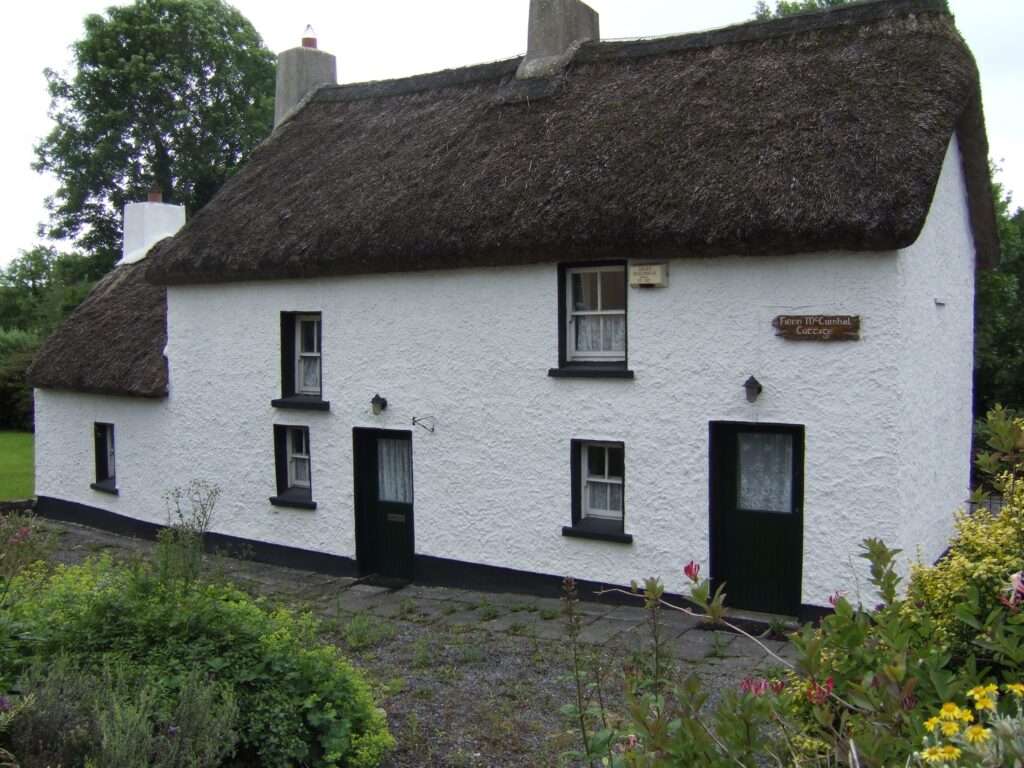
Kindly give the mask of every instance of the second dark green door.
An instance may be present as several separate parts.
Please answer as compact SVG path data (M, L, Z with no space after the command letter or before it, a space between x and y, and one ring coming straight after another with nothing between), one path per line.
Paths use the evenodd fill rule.
M803 502L804 427L795 425L751 424L730 422L711 422L710 427L710 482L711 572L713 586L725 582L726 604L737 608L796 616L801 605Z

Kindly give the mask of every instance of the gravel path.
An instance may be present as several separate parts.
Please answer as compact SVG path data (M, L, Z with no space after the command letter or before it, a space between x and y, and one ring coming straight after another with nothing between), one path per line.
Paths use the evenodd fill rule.
M498 594L411 585L393 592L345 578L214 556L206 567L242 588L322 617L325 640L338 645L371 678L399 745L384 768L456 768L463 766L526 768L566 765L562 752L579 747L579 738L559 712L560 705L575 700L569 646L565 636L561 601L516 594ZM711 693L738 685L741 680L771 666L771 659L751 642L731 634L698 629L695 620L682 614L665 615L666 635L680 674L697 670ZM639 607L582 601L578 606L584 620L581 636L587 649L605 654L609 661L608 685L614 702L622 665L642 660L650 643L643 612ZM153 542L118 536L79 525L41 521L55 533L53 560L73 564L105 551L120 559L149 558ZM786 656L786 645L769 641L770 648Z

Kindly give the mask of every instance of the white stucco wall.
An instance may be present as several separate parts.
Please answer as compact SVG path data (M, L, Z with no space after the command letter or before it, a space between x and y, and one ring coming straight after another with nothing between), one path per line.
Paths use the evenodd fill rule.
M919 556L930 563L945 549L952 527L952 511L963 504L969 493L972 410L974 247L968 217L968 202L961 157L955 137L949 146L929 215L918 241L900 253L900 279L905 297L900 307L904 366L901 371L900 488L901 537L898 542L908 556Z
M418 554L615 583L661 574L670 590L683 589L682 563L709 560L708 423L715 420L799 424L806 426L803 603L822 604L836 588L850 589L850 574L866 572L855 551L865 536L880 536L908 548L919 539L930 553L941 536L936 530L963 496L969 434L969 312L972 286L963 273L964 210L957 162L950 163L940 185L941 212L929 218L926 239L900 255L847 253L670 261L668 288L628 291L628 344L633 380L553 379L546 372L557 364L557 266L551 265L174 288L168 290L170 397L159 402L39 392L37 492L162 523L161 493L194 477L215 480L223 487L214 528L221 533L354 557L352 427L385 427L412 431L415 485L415 547ZM570 522L570 439L622 440L626 448L626 545L563 537L560 528ZM331 401L330 412L278 410L269 402L280 395L280 312L322 312L324 399ZM272 427L276 423L309 426L315 511L272 507L267 498L276 493ZM860 314L861 341L825 344L787 341L775 336L770 322L778 314ZM113 421L117 430L119 497L92 490L92 421ZM741 384L753 374L765 388L755 405L746 402ZM369 399L377 392L388 399L388 410L373 417ZM434 416L434 434L410 425L412 417ZM917 450L939 433L944 444ZM931 299L940 294L948 300L941 309ZM927 497L910 495L927 484Z

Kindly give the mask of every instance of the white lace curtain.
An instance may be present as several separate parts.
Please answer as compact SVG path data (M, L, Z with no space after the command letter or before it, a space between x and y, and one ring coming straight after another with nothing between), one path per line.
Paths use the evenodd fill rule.
M744 510L792 513L792 478L793 444L792 435L783 433L740 433L738 443L738 507Z
M377 442L378 450L378 497L380 501L386 501L404 503L412 503L412 472L411 441L380 438Z
M624 316L612 315L597 316L577 315L576 320L577 328L576 349L581 352L610 351L620 352L625 350L625 341L626 325Z

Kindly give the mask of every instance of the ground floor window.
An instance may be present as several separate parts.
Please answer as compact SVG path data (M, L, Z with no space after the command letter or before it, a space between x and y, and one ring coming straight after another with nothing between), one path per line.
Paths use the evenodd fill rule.
M625 448L622 442L573 440L571 444L572 506L572 525L562 529L564 535L604 539L629 543L633 538L624 532L625 500Z
M116 471L114 425L109 423L102 423L96 422L94 426L95 480L91 487L97 490L116 493Z
M314 509L316 505L312 498L312 471L309 427L303 426L274 425L277 495L269 499L275 505Z

